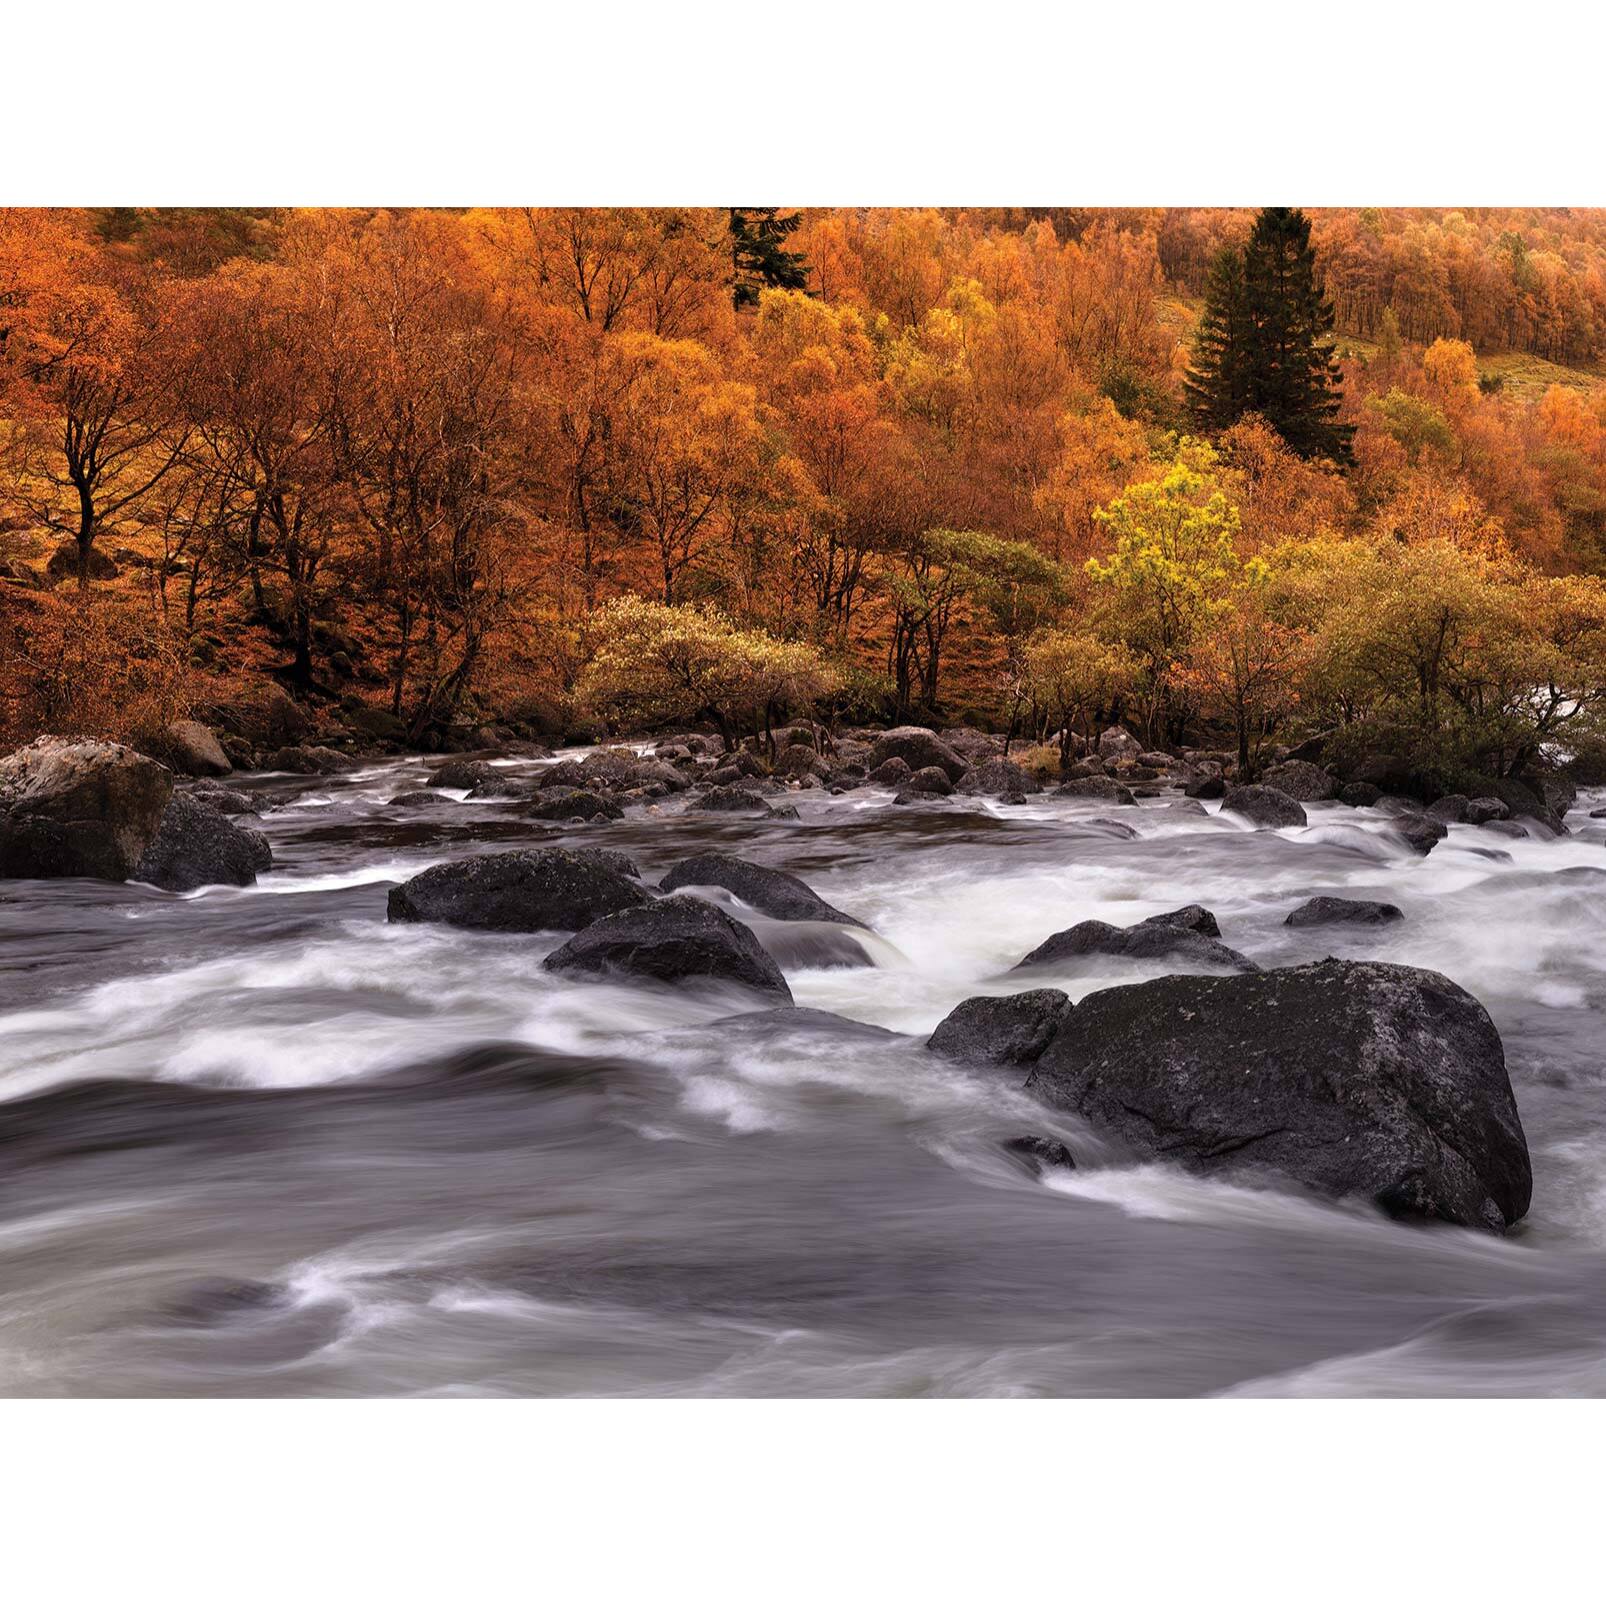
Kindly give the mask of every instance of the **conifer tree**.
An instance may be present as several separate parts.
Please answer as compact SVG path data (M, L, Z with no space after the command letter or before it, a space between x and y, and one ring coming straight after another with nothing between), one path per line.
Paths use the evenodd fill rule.
M733 301L737 308L756 305L762 288L808 289L809 264L803 254L785 249L785 243L802 222L799 212L781 216L778 208L733 208L729 209L733 267Z
M1341 398L1338 366L1329 340L1335 315L1317 283L1309 220L1298 208L1263 208L1242 252L1225 251L1213 270L1186 388L1190 405L1203 426L1220 430L1250 411L1262 415L1298 455L1349 461L1353 428L1336 422Z

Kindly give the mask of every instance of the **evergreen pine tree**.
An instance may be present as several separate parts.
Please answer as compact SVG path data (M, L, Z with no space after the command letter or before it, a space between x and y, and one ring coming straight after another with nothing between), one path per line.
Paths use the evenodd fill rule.
M1349 461L1353 428L1336 422L1341 398L1338 366L1329 341L1335 314L1317 286L1309 220L1298 208L1263 208L1241 253L1224 253L1213 270L1186 390L1195 415L1207 428L1223 429L1248 412L1260 413L1298 455Z
M785 243L801 224L801 213L781 216L778 208L733 208L729 209L733 267L733 301L737 308L756 305L761 288L808 289L809 266L803 254L785 249Z
M1191 411L1203 427L1214 432L1228 428L1250 409L1247 364L1250 342L1245 288L1243 252L1235 247L1222 248L1212 264L1203 311L1196 332L1192 366L1184 379L1184 392Z

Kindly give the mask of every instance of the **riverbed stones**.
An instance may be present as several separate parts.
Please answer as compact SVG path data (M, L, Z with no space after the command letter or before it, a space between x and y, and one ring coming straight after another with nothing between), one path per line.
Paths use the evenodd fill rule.
M1297 800L1273 786L1255 784L1231 787L1227 792L1222 804L1222 812L1245 818L1258 827L1276 829L1306 826L1307 822L1305 811Z
M649 903L652 897L641 885L594 855L557 849L525 849L483 854L435 865L391 890L388 899L388 919L393 922L439 923L461 928L507 932L574 931L608 915Z
M170 769L122 744L46 735L0 760L0 878L90 877L116 881L128 880L157 834L174 785Z
M709 852L687 858L674 865L661 881L661 890L669 894L687 886L718 886L728 891L769 918L786 921L820 921L850 925L863 924L823 900L797 876L728 854Z
M873 784L886 787L902 787L913 773L904 758L894 756L877 765L868 772L868 780Z
M178 774L196 777L218 777L230 774L233 767L214 732L207 726L196 720L182 719L169 722L144 748L150 755L165 763Z
M503 778L504 772L487 761L457 758L449 760L433 769L425 782L427 787L459 789L471 791L484 784L495 784Z
M1075 1160L1069 1148L1062 1141L1037 1135L1025 1135L1006 1140L1002 1146L1005 1151L1020 1162L1035 1176L1053 1170L1075 1170Z
M179 792L170 797L156 835L136 867L132 878L173 892L188 892L207 885L252 886L259 873L272 867L272 852L263 832L240 826L196 795Z
M944 1058L968 1063L1015 1067L1033 1065L1042 1054L1074 1006L1066 993L1056 988L1039 988L1004 997L980 996L966 999L945 1017L928 1040L927 1048Z
M1339 788L1337 795L1339 801L1351 807L1370 807L1376 805L1384 794L1376 784L1368 782L1350 782Z
M1356 900L1324 895L1311 898L1292 911L1284 920L1285 925L1298 928L1340 924L1378 926L1403 920L1403 911L1391 903L1368 900Z
M748 928L705 900L679 894L622 910L589 924L543 960L543 967L554 972L582 972L599 975L620 974L669 983L697 980L734 982L791 1002L792 994L778 966Z
M1261 1169L1287 1176L1324 1194L1369 1197L1391 1215L1428 1217L1499 1233L1523 1216L1529 1205L1532 1170L1497 1031L1478 1000L1438 973L1406 966L1329 959L1313 965L1226 977L1173 976L1094 992L1077 1005L1031 1073L1028 1086L1114 1135L1140 1154L1157 1155L1199 1170Z
M750 786L731 784L712 789L694 800L690 805L692 809L703 812L771 815L776 813L763 795Z

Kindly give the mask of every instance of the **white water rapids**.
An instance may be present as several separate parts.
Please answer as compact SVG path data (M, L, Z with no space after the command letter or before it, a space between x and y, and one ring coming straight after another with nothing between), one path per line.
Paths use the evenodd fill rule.
M1519 840L1460 825L1424 859L1392 835L1384 812L1312 805L1307 829L1271 832L1157 799L1132 808L1054 799L894 807L887 792L799 793L795 823L682 812L677 798L609 824L559 829L520 818L510 802L386 806L425 778L422 761L390 761L341 777L251 777L277 861L256 887L189 894L84 882L0 883L0 1392L16 1395L1582 1393L1606 1392L1606 828L1581 797L1566 837ZM1213 909L1226 942L1266 966L1362 955L1441 970L1484 1002L1500 1030L1534 1165L1533 1209L1508 1239L1389 1222L1371 1209L1134 1162L1020 1090L1019 1076L945 1064L921 1040L965 996L1053 984L1074 995L1160 972L1125 961L1012 978L1008 968L1050 933L1091 917L1122 926L1187 902ZM638 986L546 974L539 961L561 940L386 924L387 887L443 857L537 842L626 849L651 883L687 853L716 847L786 869L869 926L873 969L786 969L803 1014L773 1015L740 989ZM1287 911L1319 892L1396 902L1407 919L1384 929L1286 928ZM1000 1147L1022 1133L1063 1139L1079 1169L1033 1176Z

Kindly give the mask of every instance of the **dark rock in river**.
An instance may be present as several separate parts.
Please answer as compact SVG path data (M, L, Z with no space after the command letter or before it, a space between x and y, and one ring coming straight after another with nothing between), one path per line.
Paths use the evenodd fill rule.
M309 775L332 775L348 772L359 767L356 759L326 746L313 745L284 747L270 753L264 758L262 767L267 770Z
M1383 795L1379 787L1369 782L1351 782L1341 787L1338 792L1338 800L1352 807L1369 807L1377 804Z
M580 971L598 974L619 973L667 982L709 978L738 983L791 1000L790 990L776 963L748 928L705 900L682 895L623 910L588 925L543 961L544 968L557 972Z
M1041 988L1003 997L978 996L963 1001L936 1027L926 1047L944 1058L976 1064L1026 1066L1036 1063L1073 1007L1068 995L1057 988Z
M564 820L621 819L624 813L622 806L612 799L593 791L557 787L543 788L537 800L523 811L530 818L549 820Z
M1509 818L1509 806L1499 798L1489 797L1478 797L1470 800L1465 809L1465 822L1471 825L1480 826Z
M777 920L815 920L854 925L862 923L825 902L795 875L730 855L710 852L680 861L661 879L661 890L667 893L688 886L719 886L759 911Z
M900 787L908 780L912 772L909 766L902 758L894 757L870 770L868 776L870 782L879 786Z
M1263 828L1304 827L1307 823L1307 817L1300 803L1275 787L1264 785L1235 786L1226 792L1221 811L1240 816Z
M1250 971L1258 970L1257 964L1199 929L1171 922L1171 917L1161 916L1123 929L1098 920L1085 921L1049 937L1013 968L1019 970L1087 956L1106 956L1141 960L1164 959Z
M961 779L970 767L966 760L931 730L923 727L905 726L887 731L873 743L867 760L872 776L879 767L892 758L899 758L909 765L911 775L932 765L941 768L952 783Z
M927 793L938 796L946 796L953 793L954 787L945 771L940 766L932 765L912 773L905 784L908 791Z
M1286 917L1284 924L1291 927L1309 927L1334 924L1380 925L1404 919L1403 911L1393 904L1328 896L1316 896L1296 908Z
M653 901L640 885L598 855L554 849L529 849L480 855L436 865L391 890L387 904L390 921L440 923L463 928L510 932L577 930L605 916Z
M1416 852L1424 856L1430 853L1436 845L1448 835L1448 827L1424 814L1409 814L1401 816L1391 827L1392 831Z
M1227 788L1225 780L1218 774L1206 774L1195 777L1186 783L1184 790L1187 797L1195 799L1214 799L1224 797Z
M689 805L692 809L703 812L748 813L769 814L773 812L770 805L764 796L752 788L738 785L730 785L714 789L697 798Z
M259 872L272 868L272 854L266 837L259 831L243 828L200 799L176 792L167 804L156 836L135 869L133 878L171 891L184 892L208 885L253 885Z
M1053 795L1068 798L1081 798L1134 806L1136 801L1130 790L1106 776L1088 776L1067 781L1055 788Z
M433 769L426 781L425 786L472 790L484 783L494 783L502 779L504 773L487 761L466 759L451 759Z
M994 756L984 760L964 776L956 789L963 794L1012 798L1035 794L1041 791L1041 784L1037 778L1019 765L1003 757Z
M155 837L173 790L173 775L165 766L121 744L44 736L0 760L0 878L90 877L118 881L128 879Z
M416 788L395 795L387 801L386 807L408 807L435 806L451 808L456 806L456 800L446 797L442 792L423 788Z
M1035 1068L1027 1085L1117 1135L1134 1149L1208 1170L1263 1166L1331 1195L1358 1194L1372 1198L1391 1214L1425 1216L1499 1232L1527 1212L1531 1188L1530 1163L1497 1032L1478 1001L1438 973L1396 965L1327 960L1318 964L1233 977L1172 977L1094 992L1075 1009Z
M1075 1161L1071 1152L1063 1142L1034 1135L1026 1135L1007 1140L1001 1145L1005 1151L1023 1162L1033 1174L1040 1175L1047 1170L1058 1169L1075 1170Z
M1221 934L1218 921L1213 912L1197 904L1192 904L1170 912L1150 917L1143 923L1150 925L1168 925L1202 934L1214 938L1219 938Z

